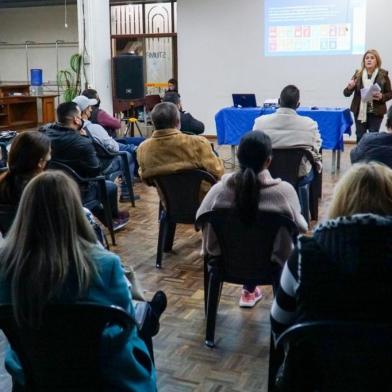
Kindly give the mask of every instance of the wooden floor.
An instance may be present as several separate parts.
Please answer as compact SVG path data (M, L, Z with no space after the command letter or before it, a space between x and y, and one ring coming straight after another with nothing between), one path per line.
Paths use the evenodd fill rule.
M121 256L123 262L133 266L149 300L157 289L164 290L168 297L168 307L161 319L161 329L154 341L154 346L159 390L168 392L213 391L267 391L268 361L270 328L269 321L269 312L272 300L272 291L270 287L262 287L264 297L254 309L240 309L238 305L240 286L224 285L222 296L218 312L216 331L216 349L209 349L204 346L205 322L203 304L203 275L202 260L200 256L201 234L195 232L192 226L178 225L172 254L165 254L161 271L155 268L155 262L158 226L158 198L154 189L139 183L134 187L141 198L134 209L128 204L122 204L120 208L129 208L131 219L126 228L117 234L118 245L111 249ZM320 208L320 219L325 218L333 187L340 175L330 175L331 161L331 151L324 151L323 197ZM0 369L0 391L5 392L10 391L9 378ZM342 155L341 174L349 167L348 153L352 146L346 146L346 150ZM219 154L225 159L231 155L227 146L219 149Z

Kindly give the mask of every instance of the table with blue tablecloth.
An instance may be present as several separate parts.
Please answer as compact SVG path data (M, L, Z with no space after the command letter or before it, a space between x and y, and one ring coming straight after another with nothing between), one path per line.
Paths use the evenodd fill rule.
M349 109L339 108L319 108L313 110L309 108L301 107L296 110L299 115L308 116L318 123L319 130L321 135L323 149L332 150L332 172L334 172L336 163L338 170L340 167L340 151L343 151L343 134L347 134L351 135L351 126L353 123ZM234 146L238 145L241 138L245 133L253 129L254 122L257 117L275 112L276 108L244 108L228 107L220 110L215 116L218 144L222 144L231 145L234 151Z

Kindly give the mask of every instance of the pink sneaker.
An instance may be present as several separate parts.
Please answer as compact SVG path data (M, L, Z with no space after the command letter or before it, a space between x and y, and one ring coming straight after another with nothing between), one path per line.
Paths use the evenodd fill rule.
M254 307L257 302L262 298L262 293L261 291L257 286L254 292L252 292L252 293L244 289L242 290L242 294L240 298L239 305L241 307L247 307L249 308Z

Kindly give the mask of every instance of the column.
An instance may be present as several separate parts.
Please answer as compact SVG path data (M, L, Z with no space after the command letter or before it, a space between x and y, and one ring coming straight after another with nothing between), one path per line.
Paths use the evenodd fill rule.
M100 95L102 109L110 113L113 113L112 98L112 83L111 60L110 16L110 9L109 0L77 0L78 14L79 52L83 54L87 82L89 87L96 89ZM82 89L83 91L85 85L83 80Z

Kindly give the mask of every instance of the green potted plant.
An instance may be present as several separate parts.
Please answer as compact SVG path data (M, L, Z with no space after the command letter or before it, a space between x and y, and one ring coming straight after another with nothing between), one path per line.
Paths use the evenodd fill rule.
M69 102L73 100L76 96L80 95L81 91L81 79L82 57L80 54L76 53L70 57L70 69L59 70L57 76L57 83L59 87L63 88L63 97L65 102Z

